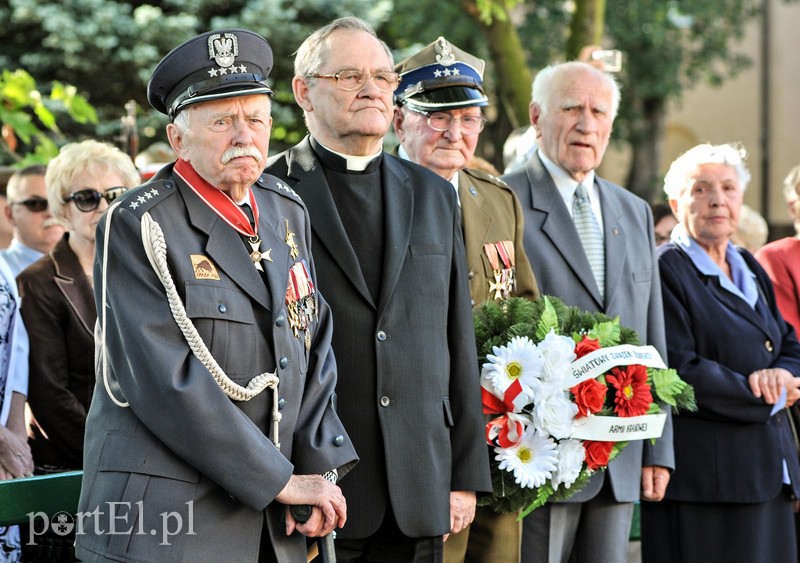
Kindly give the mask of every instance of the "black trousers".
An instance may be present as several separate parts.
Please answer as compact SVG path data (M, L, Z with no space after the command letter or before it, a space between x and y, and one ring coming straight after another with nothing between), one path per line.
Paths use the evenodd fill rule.
M391 509L387 509L382 524L375 534L367 538L359 539L347 539L335 540L337 563L443 563L443 536L412 538L404 535L398 526Z

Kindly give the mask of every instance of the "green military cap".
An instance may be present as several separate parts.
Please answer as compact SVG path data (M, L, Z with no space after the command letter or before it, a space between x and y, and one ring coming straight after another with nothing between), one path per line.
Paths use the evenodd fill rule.
M272 95L272 91L267 84L266 78L272 69L273 59L271 47L263 37L251 31L243 29L223 29L204 33L188 40L172 50L163 58L154 71L148 84L147 94L148 100L155 109L173 119L178 111L190 104L222 98L256 94Z
M475 106L488 106L488 100L483 90L483 75L485 62L451 44L443 36L439 38L414 55L397 64L394 69L401 77L404 88L396 93L395 102L419 111L428 112Z

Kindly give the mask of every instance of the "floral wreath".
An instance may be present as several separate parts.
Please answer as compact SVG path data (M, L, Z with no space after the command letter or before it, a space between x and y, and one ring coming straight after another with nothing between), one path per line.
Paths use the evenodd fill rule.
M584 487L594 472L605 469L610 461L633 439L654 439L660 435L666 415L654 398L675 410L696 410L693 388L665 365L653 347L640 347L637 333L602 313L592 313L566 305L558 298L544 296L533 301L514 297L501 301L488 301L474 310L474 327L481 371L483 412L491 418L486 426L486 440L490 450L493 494L478 498L478 504L502 513L521 511L523 516L551 500L565 500Z

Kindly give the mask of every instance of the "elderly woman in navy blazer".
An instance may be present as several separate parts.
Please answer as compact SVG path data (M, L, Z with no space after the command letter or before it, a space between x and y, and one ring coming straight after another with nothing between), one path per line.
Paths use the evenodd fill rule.
M800 343L779 312L770 280L749 252L729 242L738 222L745 189L750 177L743 160L745 152L731 145L699 145L675 160L665 179L665 191L679 223L671 234L671 242L658 249L664 306L669 362L694 387L699 409L693 413L683 413L673 418L676 467L663 502L642 504L643 560L650 562L741 561L797 562L793 517L793 499L800 495L800 467L786 407L794 403L800 394Z

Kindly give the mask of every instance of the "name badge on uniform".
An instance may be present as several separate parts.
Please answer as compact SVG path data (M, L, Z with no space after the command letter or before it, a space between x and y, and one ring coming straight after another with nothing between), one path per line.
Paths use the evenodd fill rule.
M304 259L301 259L290 268L288 284L286 294L286 301L289 323L295 337L299 337L300 331L304 332L304 341L306 350L310 350L311 343L309 326L317 317L317 302L315 288Z
M515 260L514 246L511 240L505 240L492 243L487 243L483 245L484 251L488 259L493 270L494 281L489 281L489 292L495 300L500 300L509 298L516 287Z

